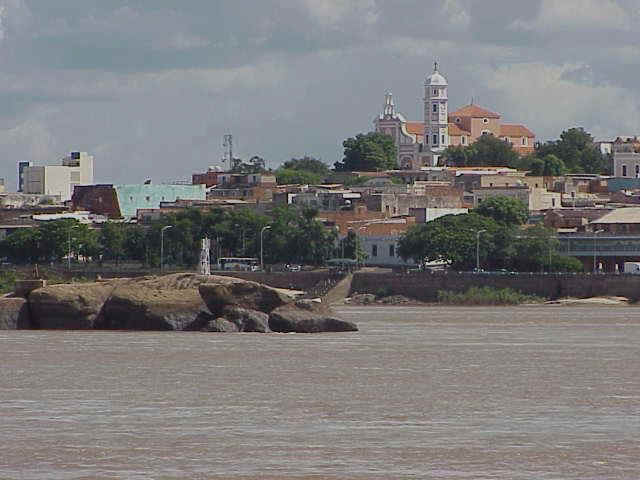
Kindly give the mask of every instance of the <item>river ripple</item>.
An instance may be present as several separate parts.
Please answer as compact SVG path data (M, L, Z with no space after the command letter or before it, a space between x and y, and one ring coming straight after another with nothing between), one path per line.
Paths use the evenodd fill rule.
M20 331L0 332L0 479L205 479L310 478L567 479L638 479L640 444L640 307L549 307L508 308L458 308L348 307L341 314L359 324L361 332L318 335Z

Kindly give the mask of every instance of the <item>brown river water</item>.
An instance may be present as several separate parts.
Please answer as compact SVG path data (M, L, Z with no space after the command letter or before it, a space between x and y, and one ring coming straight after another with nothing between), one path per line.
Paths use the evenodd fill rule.
M507 308L417 307L344 307L341 315L358 323L361 332L319 335L110 332L0 331L0 479L415 479L640 479L640 307L572 307L542 306Z

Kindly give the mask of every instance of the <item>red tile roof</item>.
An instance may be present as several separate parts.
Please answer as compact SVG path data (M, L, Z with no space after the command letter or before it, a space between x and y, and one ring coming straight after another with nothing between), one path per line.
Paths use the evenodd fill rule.
M406 122L406 129L408 133L415 135L423 135L424 133L424 123L422 122Z
M448 117L461 117L484 118L494 118L499 119L501 115L483 108L476 105L470 104L455 111L450 113Z
M513 124L502 124L500 130L500 136L513 137L535 137L535 134L523 125Z
M448 131L450 136L457 136L470 135L470 132L462 129L457 124L453 123L449 123L448 127Z

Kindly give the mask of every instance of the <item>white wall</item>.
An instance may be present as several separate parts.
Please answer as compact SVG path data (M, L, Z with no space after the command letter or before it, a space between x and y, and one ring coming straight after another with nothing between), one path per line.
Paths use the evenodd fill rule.
M365 251L368 257L364 262L365 265L386 266L401 266L414 264L412 260L404 261L397 253L398 247L399 235L390 235L388 236L359 236L360 247ZM377 255L373 256L374 250L374 244L377 248ZM390 246L393 246L393 255L390 255Z

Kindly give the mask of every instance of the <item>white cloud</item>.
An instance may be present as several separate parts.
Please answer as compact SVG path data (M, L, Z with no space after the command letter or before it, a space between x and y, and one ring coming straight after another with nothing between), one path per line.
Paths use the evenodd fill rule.
M584 80L589 78L589 66L584 64L549 65L539 62L510 65L491 70L484 70L482 77L485 87L498 93L506 121L517 121L539 129L536 133L543 138L556 138L564 129L574 126L583 126L598 138L610 138L623 132L637 131L640 120L640 97L637 92L608 84L594 84Z
M532 31L540 33L549 33L553 32L564 33L568 31L583 30L591 31L612 30L630 31L634 26L634 12L626 10L614 0L543 0L537 17L532 20L526 20L518 19L509 26L513 30Z

